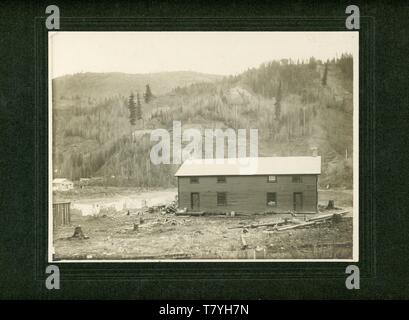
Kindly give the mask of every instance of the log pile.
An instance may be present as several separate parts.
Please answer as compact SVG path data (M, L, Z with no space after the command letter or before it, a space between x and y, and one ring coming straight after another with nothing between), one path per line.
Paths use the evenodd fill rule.
M163 214L175 214L177 212L178 208L178 204L176 200L168 204L160 207L160 212Z
M265 223L244 225L234 226L228 229L246 228L273 227L273 231L283 231L291 229L301 228L310 226L325 222L331 220L336 223L340 221L341 218L349 211L343 211L321 215L311 218L305 221L300 220L296 218L287 218L283 220L276 221Z

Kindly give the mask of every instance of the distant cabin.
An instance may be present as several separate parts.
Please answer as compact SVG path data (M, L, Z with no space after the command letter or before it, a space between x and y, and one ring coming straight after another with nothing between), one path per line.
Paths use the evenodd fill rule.
M298 213L317 213L318 195L318 178L321 172L321 157L317 156L311 157L271 157L189 160L184 162L175 174L178 180L178 202L179 208L186 208L190 211L202 211L212 213L229 212L234 211L239 213L282 212L294 211Z
M67 179L63 178L57 178L52 180L52 190L55 191L66 191L70 190L74 188L74 186L73 182Z

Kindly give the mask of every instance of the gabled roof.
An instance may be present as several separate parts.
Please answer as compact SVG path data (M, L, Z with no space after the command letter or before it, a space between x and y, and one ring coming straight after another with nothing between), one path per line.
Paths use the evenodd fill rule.
M317 156L304 156L302 157L266 157L244 158L212 159L200 159L186 160L176 172L175 176L207 176L230 175L285 175L308 174L321 174L321 157Z

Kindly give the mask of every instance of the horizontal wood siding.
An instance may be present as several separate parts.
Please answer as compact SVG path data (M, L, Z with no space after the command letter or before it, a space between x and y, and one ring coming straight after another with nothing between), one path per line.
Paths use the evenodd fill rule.
M302 192L303 196L303 209L297 212L315 212L317 209L317 175L302 175L302 183L292 183L292 176L286 176L282 175L277 177L277 182L273 183L269 183L266 176L226 176L226 183L217 183L217 176L207 176L199 177L199 183L190 184L190 177L178 177L178 181L179 207L191 209L191 192L198 192L200 195L200 210L211 212L228 212L230 211L251 213L269 211L284 212L289 210L293 210L293 196L294 192ZM217 205L217 192L227 192L227 206L221 206ZM267 206L267 192L276 192L277 206L273 207Z

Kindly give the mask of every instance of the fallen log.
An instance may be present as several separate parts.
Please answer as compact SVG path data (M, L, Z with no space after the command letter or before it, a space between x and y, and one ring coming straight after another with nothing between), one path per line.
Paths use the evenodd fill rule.
M277 229L277 231L283 231L293 229L300 228L316 224L317 222L318 221L314 221L310 222L307 222L302 224L298 224L287 226L282 227Z
M176 215L184 216L188 215L186 216L200 216L204 215L204 211L199 211L201 212L176 212Z
M229 229L246 228L254 228L268 226L276 226L288 224L290 220L282 220L284 221L279 221L267 223L257 224L243 225L231 227L227 228Z
M315 217L310 218L306 221L314 221L321 220L330 219L337 215L340 216L344 215L350 211L346 210L344 211L338 212L334 212L322 215Z

